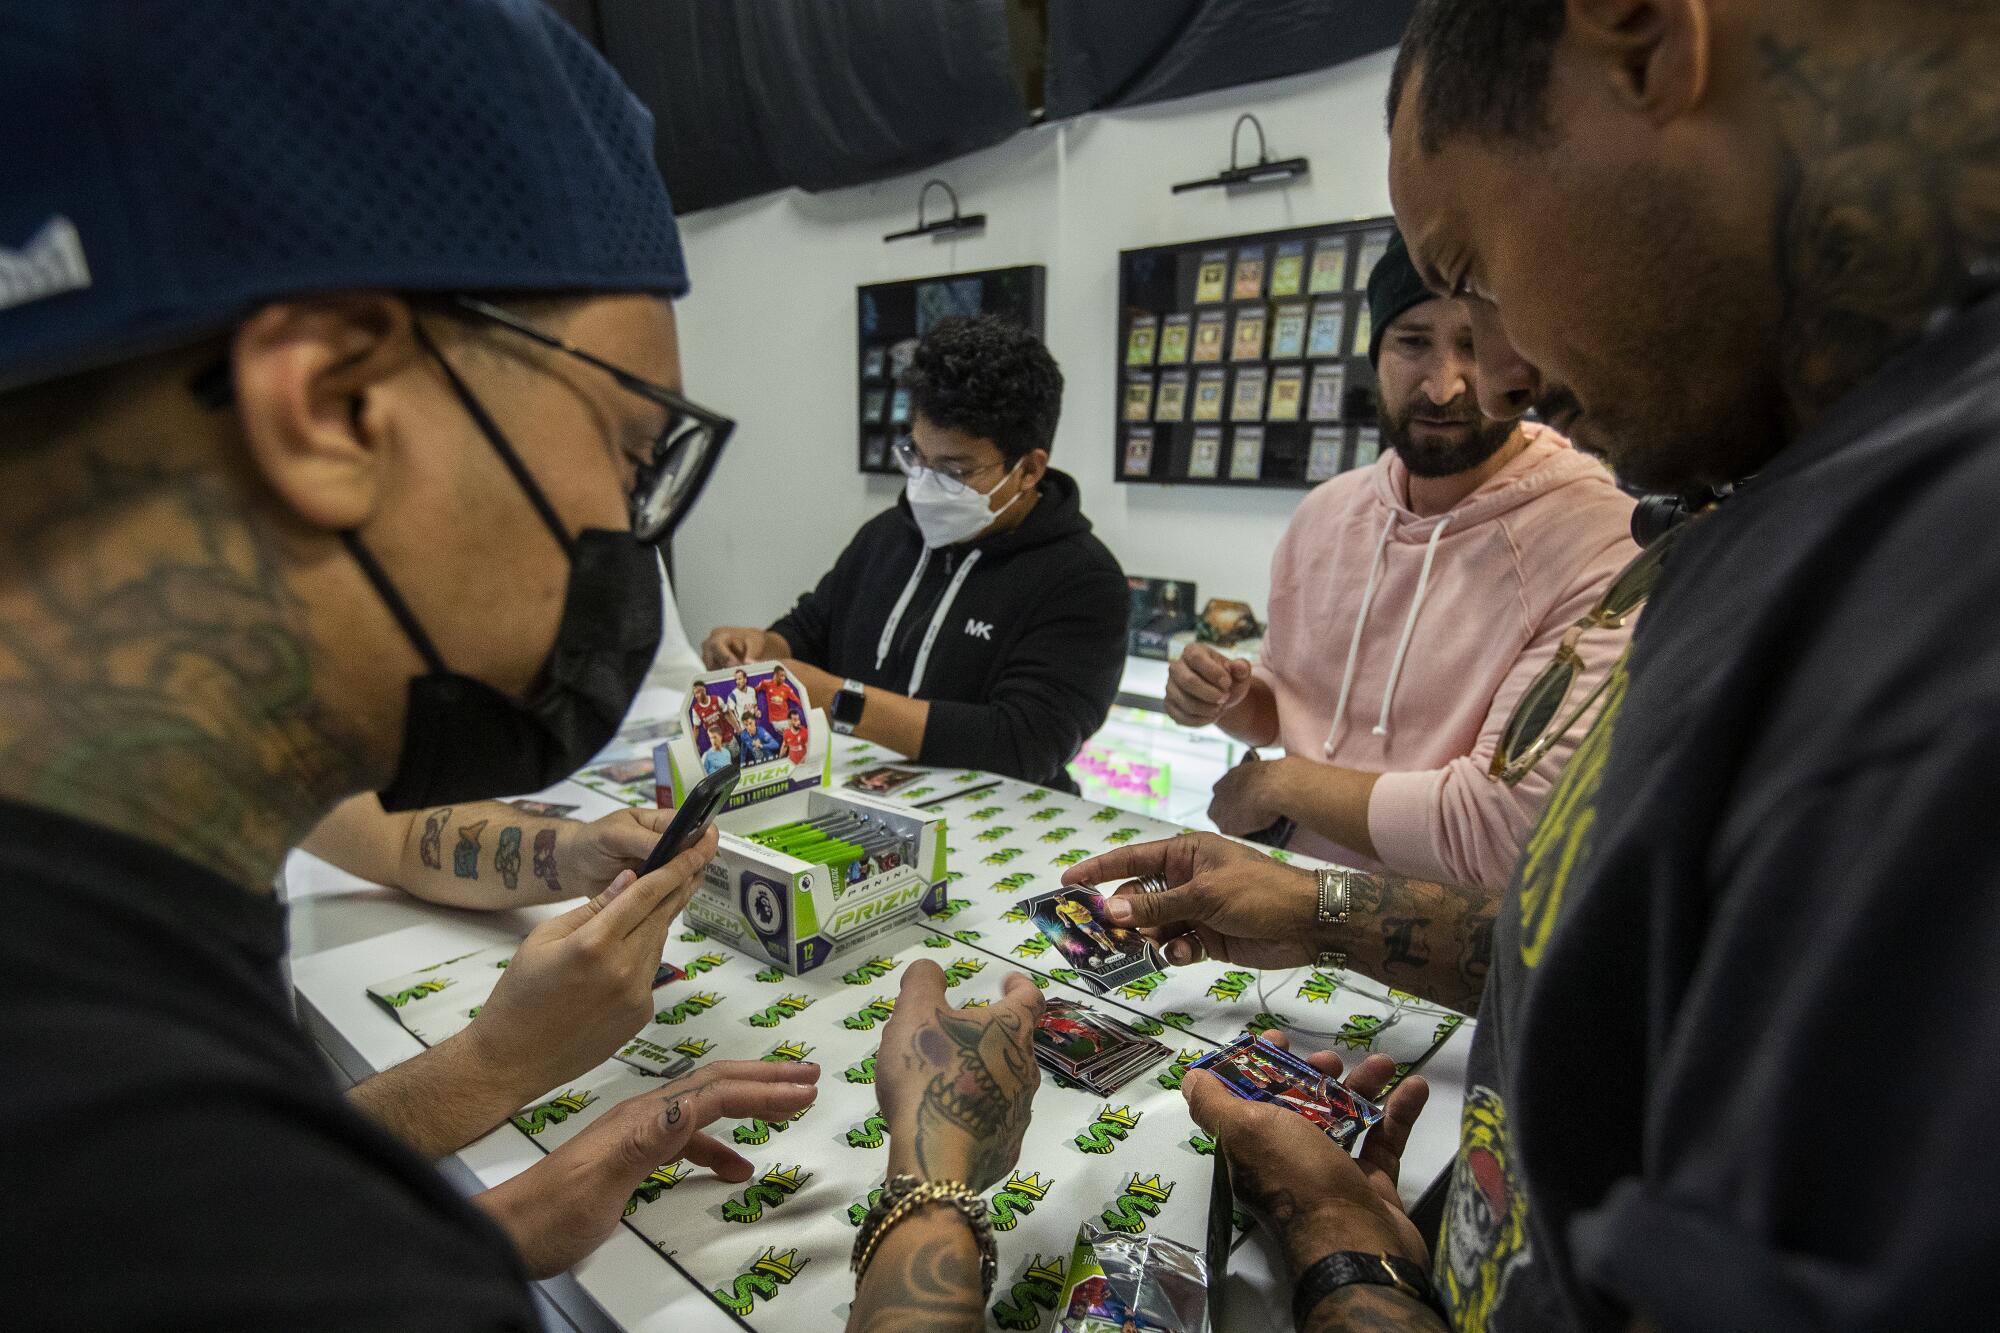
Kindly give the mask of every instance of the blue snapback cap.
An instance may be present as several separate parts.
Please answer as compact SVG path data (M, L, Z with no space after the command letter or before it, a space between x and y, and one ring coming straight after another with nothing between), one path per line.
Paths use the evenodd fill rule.
M226 329L262 302L319 291L639 291L679 297L688 286L677 226L652 153L652 118L598 54L538 0L0 0L0 390L87 369Z

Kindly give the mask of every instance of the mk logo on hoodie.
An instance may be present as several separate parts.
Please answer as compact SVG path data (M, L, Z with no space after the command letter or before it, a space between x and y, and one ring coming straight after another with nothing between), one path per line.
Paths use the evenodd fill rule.
M975 619L968 619L965 626L964 633L969 637L979 638L988 642L992 642L992 632L994 627L991 623L979 621Z

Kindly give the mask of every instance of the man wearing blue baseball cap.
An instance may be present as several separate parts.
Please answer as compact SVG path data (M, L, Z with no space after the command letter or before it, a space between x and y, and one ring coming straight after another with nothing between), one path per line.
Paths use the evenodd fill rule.
M592 51L533 0L301 0L42 1L0 8L0 869L10 919L0 942L0 1050L16 1147L0 1170L0 1307L25 1327L537 1327L522 1278L562 1270L603 1240L643 1175L679 1156L739 1178L750 1164L699 1131L718 1116L786 1117L812 1101L814 1068L727 1061L609 1110L541 1163L468 1205L427 1166L544 1091L553 1069L527 1051L537 1030L640 1021L578 981L624 971L648 989L664 935L713 851L713 837L653 876L621 879L534 936L506 985L510 1023L440 1045L342 1099L292 1019L279 968L285 923L269 889L284 853L342 796L369 789L400 810L533 789L567 774L610 738L651 662L661 632L657 540L678 465L728 424L679 396L672 299L687 288L673 215L651 158L649 118Z

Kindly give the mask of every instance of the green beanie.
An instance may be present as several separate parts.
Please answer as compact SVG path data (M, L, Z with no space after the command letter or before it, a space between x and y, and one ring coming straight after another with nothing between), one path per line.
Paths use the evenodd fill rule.
M1389 326L1405 312L1436 297L1424 283L1415 268L1400 229L1392 233L1386 250L1370 276L1367 292L1371 321L1370 366L1378 365L1380 349Z

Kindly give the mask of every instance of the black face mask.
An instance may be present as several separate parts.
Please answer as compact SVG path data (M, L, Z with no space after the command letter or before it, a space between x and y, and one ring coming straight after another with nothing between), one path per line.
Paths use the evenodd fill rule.
M518 702L482 681L451 671L380 566L352 532L343 535L350 551L428 667L428 673L410 681L403 743L396 771L379 796L385 811L399 811L537 791L571 775L612 739L656 656L662 632L660 563L654 550L625 531L587 530L572 539L502 433L447 363L438 358L458 395L564 550L571 566L560 623L543 682L526 702Z

